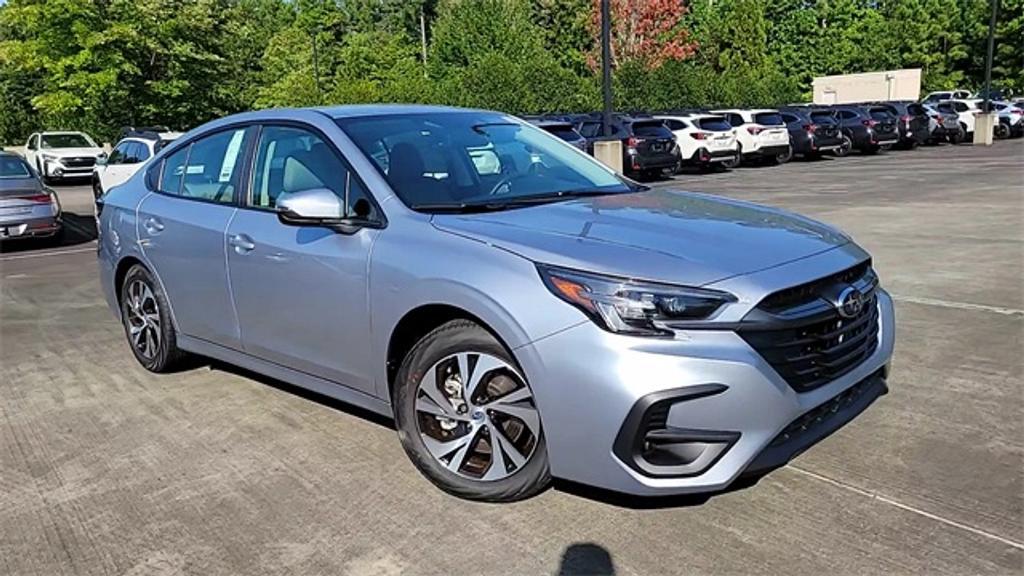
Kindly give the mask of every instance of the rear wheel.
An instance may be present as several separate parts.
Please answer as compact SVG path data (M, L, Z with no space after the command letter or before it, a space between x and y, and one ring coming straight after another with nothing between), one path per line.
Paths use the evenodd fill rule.
M843 140L841 145L833 152L836 157L844 157L848 156L852 148L852 141L845 133L842 137Z
M164 294L147 269L140 265L134 265L127 273L121 287L121 317L129 344L136 358L145 369L158 373L172 371L184 355L177 346L176 334L169 315L169 306Z
M962 143L964 139L964 134L962 131L958 131L948 136L948 139L951 144L957 145Z
M736 168L740 166L742 162L742 145L739 145L737 149L736 154L730 159L721 163L725 168L732 169Z
M999 139L1006 139L1010 137L1010 126L1000 123L994 127L994 138Z
M454 320L439 327L423 338L405 358L397 376L394 403L399 437L410 459L427 478L444 491L466 499L497 502L515 501L531 496L548 486L550 476L540 417L531 389L509 353L493 335L477 324L466 320Z
M775 155L774 160L775 163L780 165L789 162L793 156L793 152L791 147L782 152Z

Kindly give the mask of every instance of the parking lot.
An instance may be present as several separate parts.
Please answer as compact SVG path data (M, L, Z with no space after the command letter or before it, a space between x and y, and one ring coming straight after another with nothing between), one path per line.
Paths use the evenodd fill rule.
M897 303L898 340L888 394L850 425L756 484L706 498L630 499L561 483L531 500L511 505L483 505L455 499L434 488L408 461L389 422L266 378L221 365L202 365L174 375L151 375L136 364L119 326L102 300L96 273L89 187L58 187L72 233L63 247L12 243L0 257L0 574L621 574L759 573L772 574L1006 574L1024 571L1024 155L1024 139L984 147L950 146L680 176L655 185L715 193L789 209L838 225L872 253L880 276Z

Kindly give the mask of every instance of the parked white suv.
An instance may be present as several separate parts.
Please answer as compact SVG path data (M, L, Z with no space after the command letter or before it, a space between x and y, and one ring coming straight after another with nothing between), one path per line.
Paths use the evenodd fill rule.
M946 91L938 91L927 94L922 100L923 103L930 104L935 104L939 102L955 99L967 99L971 98L971 92L967 90L957 89L958 90Z
M96 161L104 152L89 135L82 132L53 132L32 133L27 142L25 149L25 158L38 172L45 181L88 176L92 173Z
M735 130L739 148L736 161L727 163L730 167L738 165L742 159L746 161L762 158L768 159L780 164L787 162L792 158L792 151L788 129L779 111L772 109L747 109L714 110L712 113L723 116Z
M675 136L683 165L692 165L704 168L722 165L735 161L738 149L735 131L723 116L703 113L657 116L658 119L662 119Z
M97 199L107 190L126 181L140 169L143 165L166 145L182 135L178 132L147 130L134 130L125 132L126 136L121 139L107 157L99 159L93 171L93 178L92 183L94 195Z
M968 140L972 138L975 130L975 126L976 116L981 114L980 103L983 101L979 99L951 99L949 101L959 118L959 122Z

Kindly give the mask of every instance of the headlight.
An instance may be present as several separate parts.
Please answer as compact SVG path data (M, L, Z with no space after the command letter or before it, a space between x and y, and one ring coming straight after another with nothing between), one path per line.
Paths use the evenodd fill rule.
M41 155L44 161L56 162L59 161L59 157L52 155L44 153Z
M704 320L709 318L726 303L736 301L735 297L725 292L712 290L646 282L600 275L538 264L538 269L545 284L552 293L583 311L604 329L617 333L646 336L671 336L673 323Z

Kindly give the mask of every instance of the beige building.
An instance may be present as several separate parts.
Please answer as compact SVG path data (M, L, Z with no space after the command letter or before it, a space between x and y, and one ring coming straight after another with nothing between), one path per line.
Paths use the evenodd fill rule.
M921 69L904 69L898 70L820 77L813 79L813 103L818 104L838 104L871 101L894 100L918 100L920 97Z

